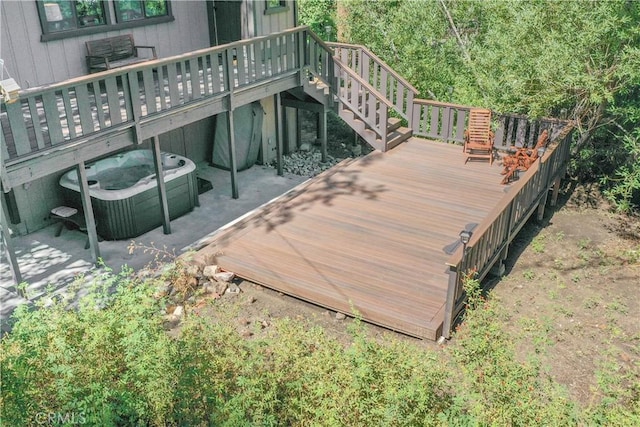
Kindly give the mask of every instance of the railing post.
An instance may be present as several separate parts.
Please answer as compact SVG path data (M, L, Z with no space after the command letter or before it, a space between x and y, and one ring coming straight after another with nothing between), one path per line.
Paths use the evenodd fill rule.
M413 113L415 107L414 100L415 97L413 92L409 90L408 92L407 90L407 107L406 105L407 110L406 114L408 125L408 127L412 129Z
M451 335L451 331L453 322L453 313L459 280L458 267L460 263L456 266L449 265L447 294L445 304L445 311L443 325L443 338L449 339Z
M416 104L414 100L413 109L413 116L412 121L410 124L410 126L414 134L414 135L418 135L420 131L420 119L422 107L421 104Z
M123 83L123 89L128 91L125 97L130 105L130 110L132 115L131 119L134 121L134 125L136 144L138 145L142 143L142 134L140 125L141 111L141 103L139 95L139 84L136 71L132 71L123 75L123 81L127 82L126 86ZM135 91L136 96L133 95Z
M380 120L380 131L382 139L382 150L383 152L387 151L387 145L388 135L387 131L388 113L388 107L385 105L383 105L382 108ZM374 119L375 121L375 116Z

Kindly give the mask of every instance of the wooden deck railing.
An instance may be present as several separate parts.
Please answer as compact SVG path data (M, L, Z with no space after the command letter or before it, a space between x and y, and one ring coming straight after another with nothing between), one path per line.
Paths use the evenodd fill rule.
M376 55L363 46L339 43L327 43L328 46L334 49L335 55L342 63L354 71L361 77L374 89L390 101L395 111L403 118L409 122L413 116L414 100L418 92L415 88Z
M463 287L463 276L471 272L481 281L496 262L505 258L508 246L536 208L546 203L547 194L552 182L558 179L564 174L570 155L570 144L571 134L574 126L572 122L553 120L553 124L562 124L563 128L553 136L547 150L517 182L513 184L501 202L489 213L484 221L474 230L471 238L466 247L460 247L450 258L447 263L449 267L449 281L443 330L443 335L448 338L453 323L464 307L466 297Z
M467 126L468 116L471 107L467 106L421 99L416 99L413 118L411 122L414 135L447 142L460 143L464 142L464 132ZM502 114L495 117L495 132L494 147L499 150L506 150L512 147L534 146L541 132L547 128L552 139L565 127L567 121L547 118L541 119L534 119L524 115L510 114Z
M105 72L85 76L46 86L21 91L16 102L9 104L2 103L0 113L2 128L2 158L5 163L31 156L52 147L61 146L74 140L121 127L125 124L134 125L145 118L203 99L224 95L307 68L331 82L333 68L327 53L318 47L317 39L307 27L299 27L276 34L245 40ZM312 55L299 55L313 50Z
M414 135L436 140L440 140L451 142L462 143L464 139L464 133L466 126L468 113L472 107L421 99L416 99L411 122Z

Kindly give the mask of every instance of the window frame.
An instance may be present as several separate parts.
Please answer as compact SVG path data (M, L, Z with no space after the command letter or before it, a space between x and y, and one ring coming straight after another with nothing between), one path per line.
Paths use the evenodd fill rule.
M40 38L41 42L45 42L94 34L125 29L170 22L175 20L172 11L171 4L171 0L166 0L167 11L167 15L156 17L146 18L121 22L116 21L118 15L113 16L116 12L117 3L113 0L101 0L105 14L105 24L82 27L59 31L50 31L48 27L48 22L46 18L44 6L45 1L35 0L38 15L42 32ZM73 8L76 21L78 20L75 4Z
M289 6L287 0L277 0L280 2L276 5L272 5L269 0L265 0L265 7L264 14L267 15L278 13L285 12L289 10Z
M139 22L141 21L148 22L148 20L152 20L161 18L165 18L171 14L169 6L170 1L164 0L167 7L167 14L160 16L148 17L144 16L146 12L146 7L145 2L148 0L138 0L141 5L141 9L143 14L142 18L124 21L120 21L121 16L120 1L116 0L111 0L113 4L114 8L115 18L115 24L119 25L126 24L133 22Z

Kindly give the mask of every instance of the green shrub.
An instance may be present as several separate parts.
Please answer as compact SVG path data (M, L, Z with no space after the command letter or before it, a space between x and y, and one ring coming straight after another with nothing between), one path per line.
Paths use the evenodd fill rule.
M468 305L465 315L464 323L460 325L455 334L455 339L450 349L453 363L451 369L458 385L456 392L456 403L449 411L449 420L460 419L470 419L482 425L530 426L535 425L570 425L575 423L577 412L564 393L548 379L535 359L519 360L515 353L514 340L504 330L500 324L506 319L506 314L495 300L489 296L485 299L479 291L479 282L474 279L468 279L465 285L468 297Z
M52 296L50 305L34 310L22 306L17 309L12 333L3 338L0 358L2 374L2 418L6 425L34 425L40 422L42 414L82 414L83 419L90 424L111 425L132 424L149 421L159 425L165 422L164 414L171 411L172 403L170 389L175 377L175 369L171 363L172 346L159 317L160 304L151 297L151 287L133 280L127 272L117 275L108 274L75 304L73 294L66 297Z
M13 331L4 337L0 345L2 425L18 426L43 424L43 416L58 416L47 424L72 424L74 416L85 425L216 426L260 425L385 426L476 425L634 425L640 417L640 388L628 385L636 373L620 378L613 367L604 366L598 378L602 400L582 412L548 376L534 359L522 360L516 356L512 337L501 328L504 314L497 301L482 296L477 281L468 281L469 300L464 324L457 330L453 342L440 353L403 339L374 340L367 337L366 328L356 320L349 343L338 341L322 329L297 320L286 319L274 322L265 332L248 339L239 336L231 316L223 314L217 323L190 310L178 332L168 334L163 323L164 301L153 299L154 282L139 282L127 272L101 276L94 286L79 282L77 286L91 289L85 296L52 297L52 302L33 311L23 306L15 312Z

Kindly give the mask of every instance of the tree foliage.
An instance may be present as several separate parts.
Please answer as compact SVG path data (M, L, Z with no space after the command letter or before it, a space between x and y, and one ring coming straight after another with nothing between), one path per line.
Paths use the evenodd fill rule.
M299 20L301 25L307 25L318 35L326 40L328 36L334 40L337 32L336 21L337 0L298 0ZM331 34L326 33L328 28Z
M424 97L461 104L487 106L499 112L521 113L537 117L548 116L576 119L580 132L574 144L577 176L582 179L599 179L605 186L607 196L623 211L640 205L640 160L638 153L640 143L636 130L639 124L640 108L638 100L640 81L640 2L622 0L600 1L596 0L559 2L546 0L506 2L502 0L471 1L445 0L430 1L406 0L371 2L363 0L345 0L348 14L344 21L350 39L342 41L366 45L416 86Z

